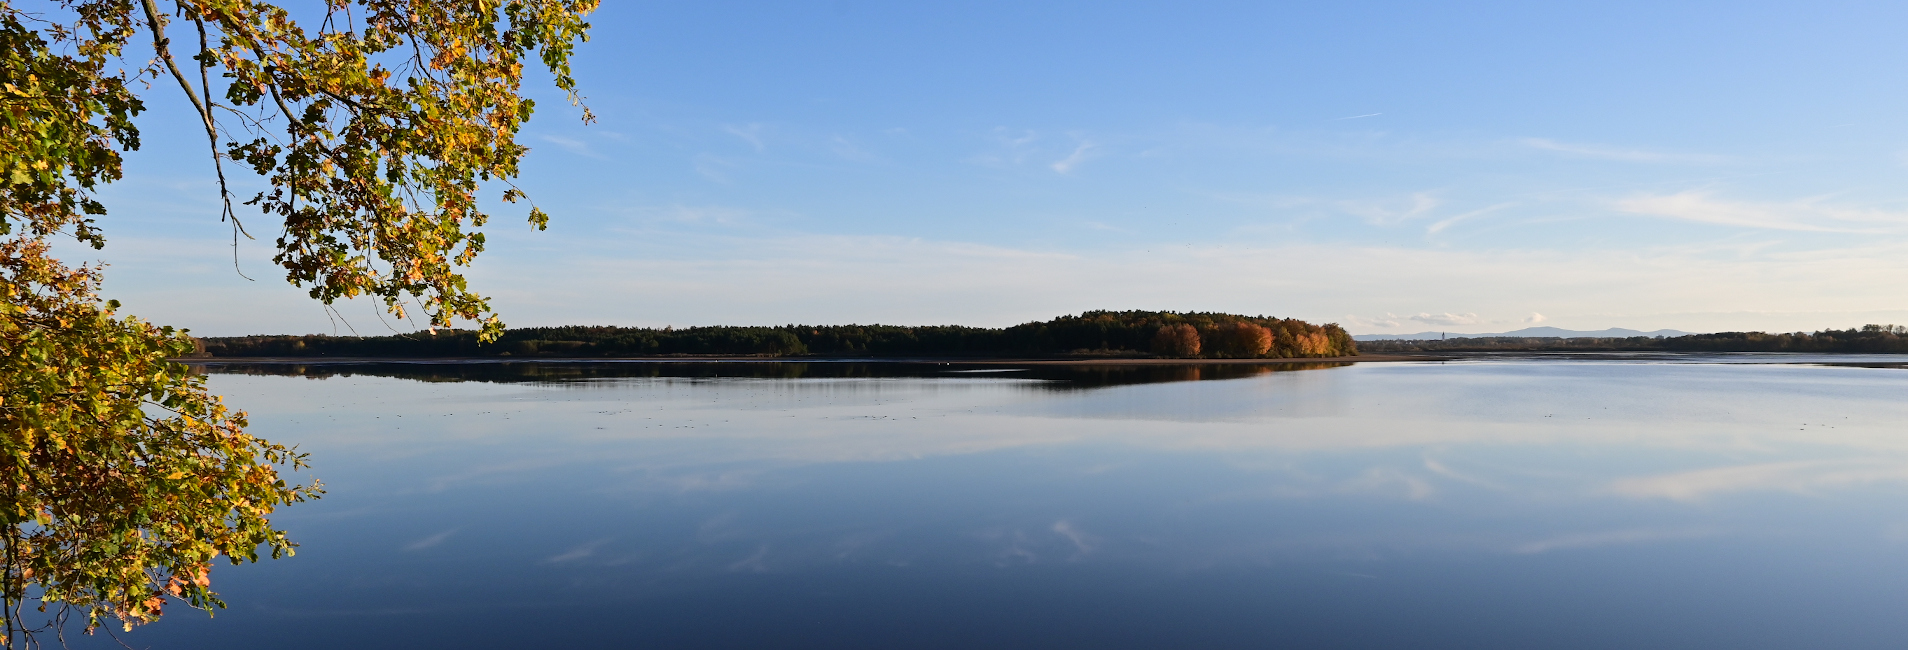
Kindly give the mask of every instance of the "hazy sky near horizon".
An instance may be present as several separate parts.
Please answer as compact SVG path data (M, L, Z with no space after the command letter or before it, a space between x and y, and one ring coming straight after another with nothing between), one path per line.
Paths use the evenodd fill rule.
M584 127L558 94L538 87L539 111L520 139L533 148L520 183L555 219L548 232L530 233L517 206L499 206L471 280L513 326L852 323L1004 325L1090 309L1215 310L1339 322L1355 333L1501 331L1538 323L1576 329L1791 330L1908 321L1908 156L1908 4L1876 2L1423 2L1055 2L882 3L852 0L663 3L610 0L594 17L593 39L577 53L577 74L600 123ZM140 315L207 335L346 332L269 263L274 225L255 215L235 273L229 233L216 219L209 166L174 87L154 85L142 122L147 147L128 156L127 178L108 189L107 249L68 253L110 263L106 293ZM339 308L359 334L415 330L359 303Z

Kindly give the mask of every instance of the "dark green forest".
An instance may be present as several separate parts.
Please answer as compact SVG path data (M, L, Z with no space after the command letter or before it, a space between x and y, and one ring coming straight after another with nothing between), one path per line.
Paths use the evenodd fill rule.
M1336 324L1314 325L1300 320L1205 312L1095 311L1003 328L869 325L655 328L576 326L510 329L496 343L479 344L474 331L450 330L384 336L274 335L202 338L205 357L330 357L385 358L514 357L599 358L708 355L717 356L918 358L1085 357L1257 358L1318 358L1356 355L1358 351L1349 334Z
M1588 338L1529 338L1507 337L1457 338L1438 340L1363 341L1358 343L1363 352L1378 354L1399 354L1477 352L1526 352L1549 351L1559 352L1640 351L1706 352L1873 353L1908 353L1908 327L1893 325L1867 325L1857 329L1786 333L1727 332L1676 337Z

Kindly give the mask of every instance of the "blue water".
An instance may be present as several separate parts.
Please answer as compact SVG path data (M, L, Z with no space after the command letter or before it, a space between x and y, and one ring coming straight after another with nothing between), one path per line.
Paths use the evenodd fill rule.
M1820 365L1823 359L1737 356L1375 363L1320 367L1088 370L865 364L477 364L358 366L213 366L212 387L251 413L252 432L308 450L330 494L274 518L302 546L295 558L214 569L213 585L233 606L211 619L185 607L120 638L135 647L170 648L764 648L1895 648L1908 631L1908 369ZM1905 358L1863 358L1870 367L1908 362Z

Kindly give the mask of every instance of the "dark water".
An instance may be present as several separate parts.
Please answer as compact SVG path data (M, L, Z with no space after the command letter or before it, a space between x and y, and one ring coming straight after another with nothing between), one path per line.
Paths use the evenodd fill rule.
M175 648L1860 648L1900 648L1908 634L1908 376L1899 357L1840 359L1874 367L1832 367L1809 357L1651 357L1620 359L1519 359L1292 368L1245 367L1084 369L851 364L448 364L214 367L213 387L252 413L253 431L309 451L331 494L276 518L303 546L296 558L214 570L214 584L233 606L212 620L185 608L121 638L134 647Z

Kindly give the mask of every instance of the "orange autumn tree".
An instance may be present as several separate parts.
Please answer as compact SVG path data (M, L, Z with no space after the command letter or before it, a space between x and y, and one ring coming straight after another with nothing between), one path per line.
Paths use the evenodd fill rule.
M89 631L110 617L127 627L157 619L171 598L202 609L223 606L210 586L211 563L289 554L295 545L267 519L276 507L316 496L317 484L288 484L278 471L303 467L304 456L246 433L244 413L230 410L184 367L166 360L193 350L185 333L118 314L118 303L98 297L99 268L67 266L48 254L51 239L66 237L99 249L106 240L94 221L107 210L93 192L121 176L121 155L140 147L135 118L157 94L192 108L193 122L175 126L204 135L221 202L220 218L248 237L234 203L254 206L279 224L275 259L291 282L327 305L341 298L374 297L394 314L422 310L436 326L474 320L487 341L503 330L484 298L469 289L460 271L484 248L478 193L490 181L506 203L527 198L510 183L527 149L514 138L536 106L520 94L526 63L540 63L577 102L569 60L597 0L324 0L303 23L276 3L247 0L0 0L0 215L0 475L6 647L37 644L26 611L45 611L55 624L76 610ZM249 198L231 194L227 175L246 172L261 176L269 188ZM549 217L532 206L528 221L541 229Z
M1197 357L1201 351L1201 339L1198 332L1193 326L1182 323L1162 326L1153 339L1151 348L1153 353L1159 356L1185 358Z
M1332 353L1333 346L1331 341L1323 332L1304 332L1293 337L1293 341L1301 356L1326 356Z
M1272 348L1275 338L1270 329L1252 323L1241 321L1232 321L1215 326L1212 331L1212 352L1227 358L1256 358L1264 356Z

